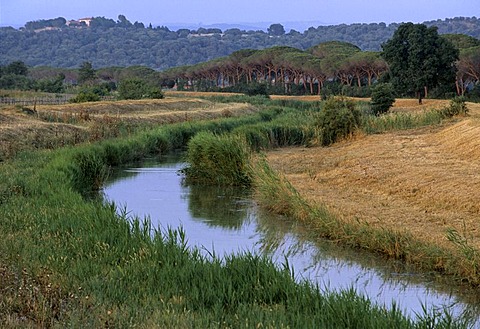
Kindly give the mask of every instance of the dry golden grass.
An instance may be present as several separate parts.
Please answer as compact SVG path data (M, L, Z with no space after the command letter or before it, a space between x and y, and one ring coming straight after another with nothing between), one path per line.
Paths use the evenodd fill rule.
M188 91L164 91L164 95L168 97L189 97L187 98L196 97L200 97L219 96L244 95L240 93L213 92L208 92Z
M320 101L321 99L322 98L318 95L299 96L295 96L277 95L271 95L270 98L273 99L280 99L291 100L310 101Z
M107 102L97 102L51 106L37 106L38 112L47 111L60 115L71 114L80 114L87 115L91 119L101 116L113 116L126 119L137 118L144 118L146 121L156 117L162 117L175 116L180 113L189 115L196 114L199 119L203 115L211 114L214 116L221 116L223 111L229 111L233 114L239 112L243 114L245 109L250 109L250 107L244 104L220 104L196 98L167 98L156 100L140 100Z
M329 210L343 220L365 222L375 227L384 228L396 231L407 231L422 240L446 247L451 246L446 237L446 229L453 228L466 237L471 245L480 249L480 163L480 105L469 103L470 115L445 126L433 128L429 127L421 129L368 136L338 143L330 147L296 148L277 150L269 153L268 160L273 168L283 173L301 195L313 203L325 204ZM431 104L426 101L423 106L445 105L442 100ZM397 104L401 107L408 107L408 101L403 100ZM418 103L409 109L414 110L418 107Z
M8 106L0 107L0 160L8 158L15 154L20 150L32 148L54 148L60 146L73 144L87 140L96 140L100 138L99 129L110 128L111 132L122 123L129 126L149 126L187 121L239 116L253 113L258 110L247 104L230 103L226 104L214 103L210 101L191 97L168 97L160 100L110 101L73 104L36 106L36 114L29 114L20 107L16 106ZM33 107L28 107L31 111Z
M422 104L418 104L418 100L414 99L396 99L391 110L394 112L401 112L422 111L436 109L448 106L450 101L448 100L426 99L422 100ZM370 99L364 99L368 101Z

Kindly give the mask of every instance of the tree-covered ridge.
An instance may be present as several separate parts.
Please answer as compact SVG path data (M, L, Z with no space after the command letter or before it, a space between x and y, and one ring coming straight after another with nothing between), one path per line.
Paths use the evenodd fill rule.
M338 41L351 43L363 51L381 51L381 44L392 37L399 24L388 24L382 23L338 25L311 27L303 32L292 30L286 32L281 24L272 24L267 31L247 31L234 28L223 31L217 28L200 28L196 30L180 29L175 32L164 26L153 27L139 22L131 23L125 16L120 15L117 21L102 17L90 18L88 27L85 22L70 22L61 17L49 20L28 22L23 29L0 28L0 66L19 60L30 66L46 66L68 68L75 68L85 61L91 62L94 67L129 66L139 65L161 70L179 66L195 64L230 55L242 49L264 49L276 46L288 46L302 50L306 50L319 44L330 41ZM456 34L461 33L480 39L480 20L474 17L470 18L461 17L450 19L426 22L426 26L437 26L440 34Z

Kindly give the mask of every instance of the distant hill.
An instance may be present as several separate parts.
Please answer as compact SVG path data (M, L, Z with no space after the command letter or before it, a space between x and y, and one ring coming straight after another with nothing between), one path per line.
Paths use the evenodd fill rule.
M323 42L335 40L352 43L362 50L380 51L382 43L390 38L400 24L394 23L346 24L310 27L301 31L277 24L276 29L249 29L248 25L243 28L228 26L200 27L196 29L180 29L174 30L164 26L146 26L142 23L136 22L132 23L122 15L122 20L116 21L103 17L96 17L87 23L78 21L67 21L61 17L48 20L29 22L19 29L8 27L0 28L0 66L19 60L30 66L46 66L66 68L78 68L85 60L93 63L94 67L131 66L140 65L159 70L164 70L172 67L195 64L226 56L240 49L263 49L275 46L289 46L304 50ZM465 34L480 39L480 19L474 18L458 17L456 18L424 22L429 26L437 26L440 34Z

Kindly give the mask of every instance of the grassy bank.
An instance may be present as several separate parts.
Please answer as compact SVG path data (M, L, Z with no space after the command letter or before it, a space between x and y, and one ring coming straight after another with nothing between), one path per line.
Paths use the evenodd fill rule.
M478 258L478 251L470 246L464 238L456 232L452 231L448 234L452 244L452 248L447 248L423 242L402 230L390 230L379 228L359 221L353 222L341 220L330 212L321 204L312 204L305 200L290 183L286 178L271 169L265 159L257 159L254 172L255 182L254 184L259 202L270 211L290 217L307 224L312 230L314 236L323 237L351 247L363 249L405 261L416 266L419 270L427 272L437 272L448 275L463 281L467 281L474 285L480 285L480 277L477 270Z
M203 258L196 250L187 250L183 231L157 232L144 220L117 214L114 206L86 197L101 185L109 167L154 154L163 153L182 147L197 133L205 131L221 134L266 120L265 116L250 117L171 125L135 135L130 138L111 140L89 145L31 153L26 152L0 164L0 323L2 327L244 327L255 327L406 328L436 327L441 328L461 328L465 325L447 317L426 316L414 322L406 318L396 309L389 311L373 305L353 292L325 293L307 284L295 283L288 268L276 268L269 260L249 254L228 257L224 260Z

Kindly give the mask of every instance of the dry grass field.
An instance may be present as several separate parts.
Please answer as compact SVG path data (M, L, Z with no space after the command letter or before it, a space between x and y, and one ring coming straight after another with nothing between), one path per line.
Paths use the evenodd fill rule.
M274 169L284 174L301 195L314 204L323 204L339 218L345 221L356 221L365 222L375 227L411 233L420 240L447 247L451 246L446 237L447 230L453 228L466 238L469 245L480 248L480 104L467 103L471 115L461 118L439 127L432 127L367 136L361 136L326 147L279 149L268 153L268 161ZM394 111L412 111L447 105L447 101L425 100L421 106L414 100L400 100L395 103Z
M20 150L35 148L54 148L60 146L69 145L89 140L98 140L108 129L112 135L120 125L131 127L149 126L196 120L203 120L224 117L231 117L249 114L258 110L247 104L234 103L224 104L216 103L190 95L190 97L168 97L158 100L112 101L57 105L44 105L36 107L36 113L31 113L32 107L10 106L0 107L0 160L8 158Z

